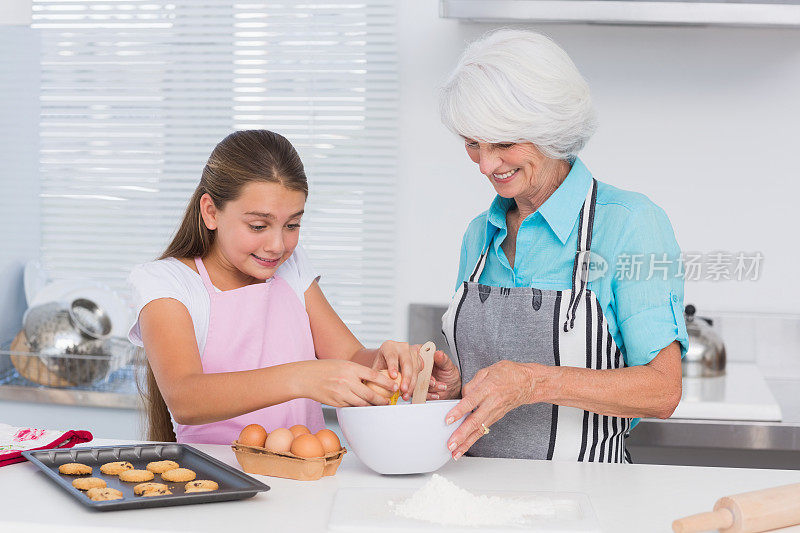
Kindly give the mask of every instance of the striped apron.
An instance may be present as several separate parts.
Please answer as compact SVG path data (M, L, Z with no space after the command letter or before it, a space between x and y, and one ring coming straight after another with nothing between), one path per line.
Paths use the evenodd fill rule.
M503 360L525 363L597 369L613 369L625 367L625 362L608 329L602 309L595 295L587 288L591 242L596 200L597 183L594 179L580 213L578 232L578 248L573 266L572 289L561 291L522 287L506 288L480 284L479 280L485 265L489 242L481 255L469 279L459 287L443 317L443 332L461 372L462 384L470 381L479 370ZM474 456L558 460L569 461L632 462L624 444L632 419L597 414L576 408L536 402L513 409L491 426L491 432L477 440L466 454Z

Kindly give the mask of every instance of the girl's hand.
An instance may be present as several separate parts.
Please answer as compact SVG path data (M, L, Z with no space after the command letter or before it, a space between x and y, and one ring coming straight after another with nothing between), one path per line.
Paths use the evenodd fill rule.
M377 370L387 369L391 378L396 378L399 371L402 376L400 390L404 400L409 401L416 384L417 378L424 365L422 358L419 354L420 345L411 345L402 342L386 341L378 349L372 367Z
M446 423L450 424L466 415L469 415L448 440L448 446L454 459L458 459L481 437L485 434L485 428L490 428L492 424L500 419L509 411L519 406L533 402L534 377L535 369L543 365L517 363L504 360L478 371L474 378L463 387L463 398L446 416Z
M303 395L321 403L336 407L379 405L388 405L388 400L365 385L365 381L373 382L388 390L394 392L398 386L390 379L376 370L348 360L332 359L307 361L302 369L302 380L306 385L307 392Z
M437 350L434 355L432 373L427 398L429 400L450 399L458 398L461 391L461 377L458 369L443 351Z

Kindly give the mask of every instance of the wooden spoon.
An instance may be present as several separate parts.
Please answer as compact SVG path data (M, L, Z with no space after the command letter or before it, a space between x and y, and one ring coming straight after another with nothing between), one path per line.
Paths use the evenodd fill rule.
M425 403L427 396L432 371L434 354L436 350L436 345L430 341L424 344L420 347L419 354L422 357L424 365L418 375L416 385L412 395L412 404Z

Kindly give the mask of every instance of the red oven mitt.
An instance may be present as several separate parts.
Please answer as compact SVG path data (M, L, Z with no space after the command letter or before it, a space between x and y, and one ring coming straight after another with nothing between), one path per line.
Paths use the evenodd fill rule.
M15 427L0 423L0 467L27 460L20 453L27 450L61 448L70 448L77 444L91 441L93 437L89 431L81 430L71 430L67 431L42 429L23 427Z

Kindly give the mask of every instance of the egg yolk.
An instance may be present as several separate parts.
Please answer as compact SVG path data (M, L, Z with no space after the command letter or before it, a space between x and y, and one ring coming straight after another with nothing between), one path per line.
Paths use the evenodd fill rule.
M389 397L389 401L390 405L396 405L398 400L400 396L400 392L399 390L395 392L394 392L390 398Z

